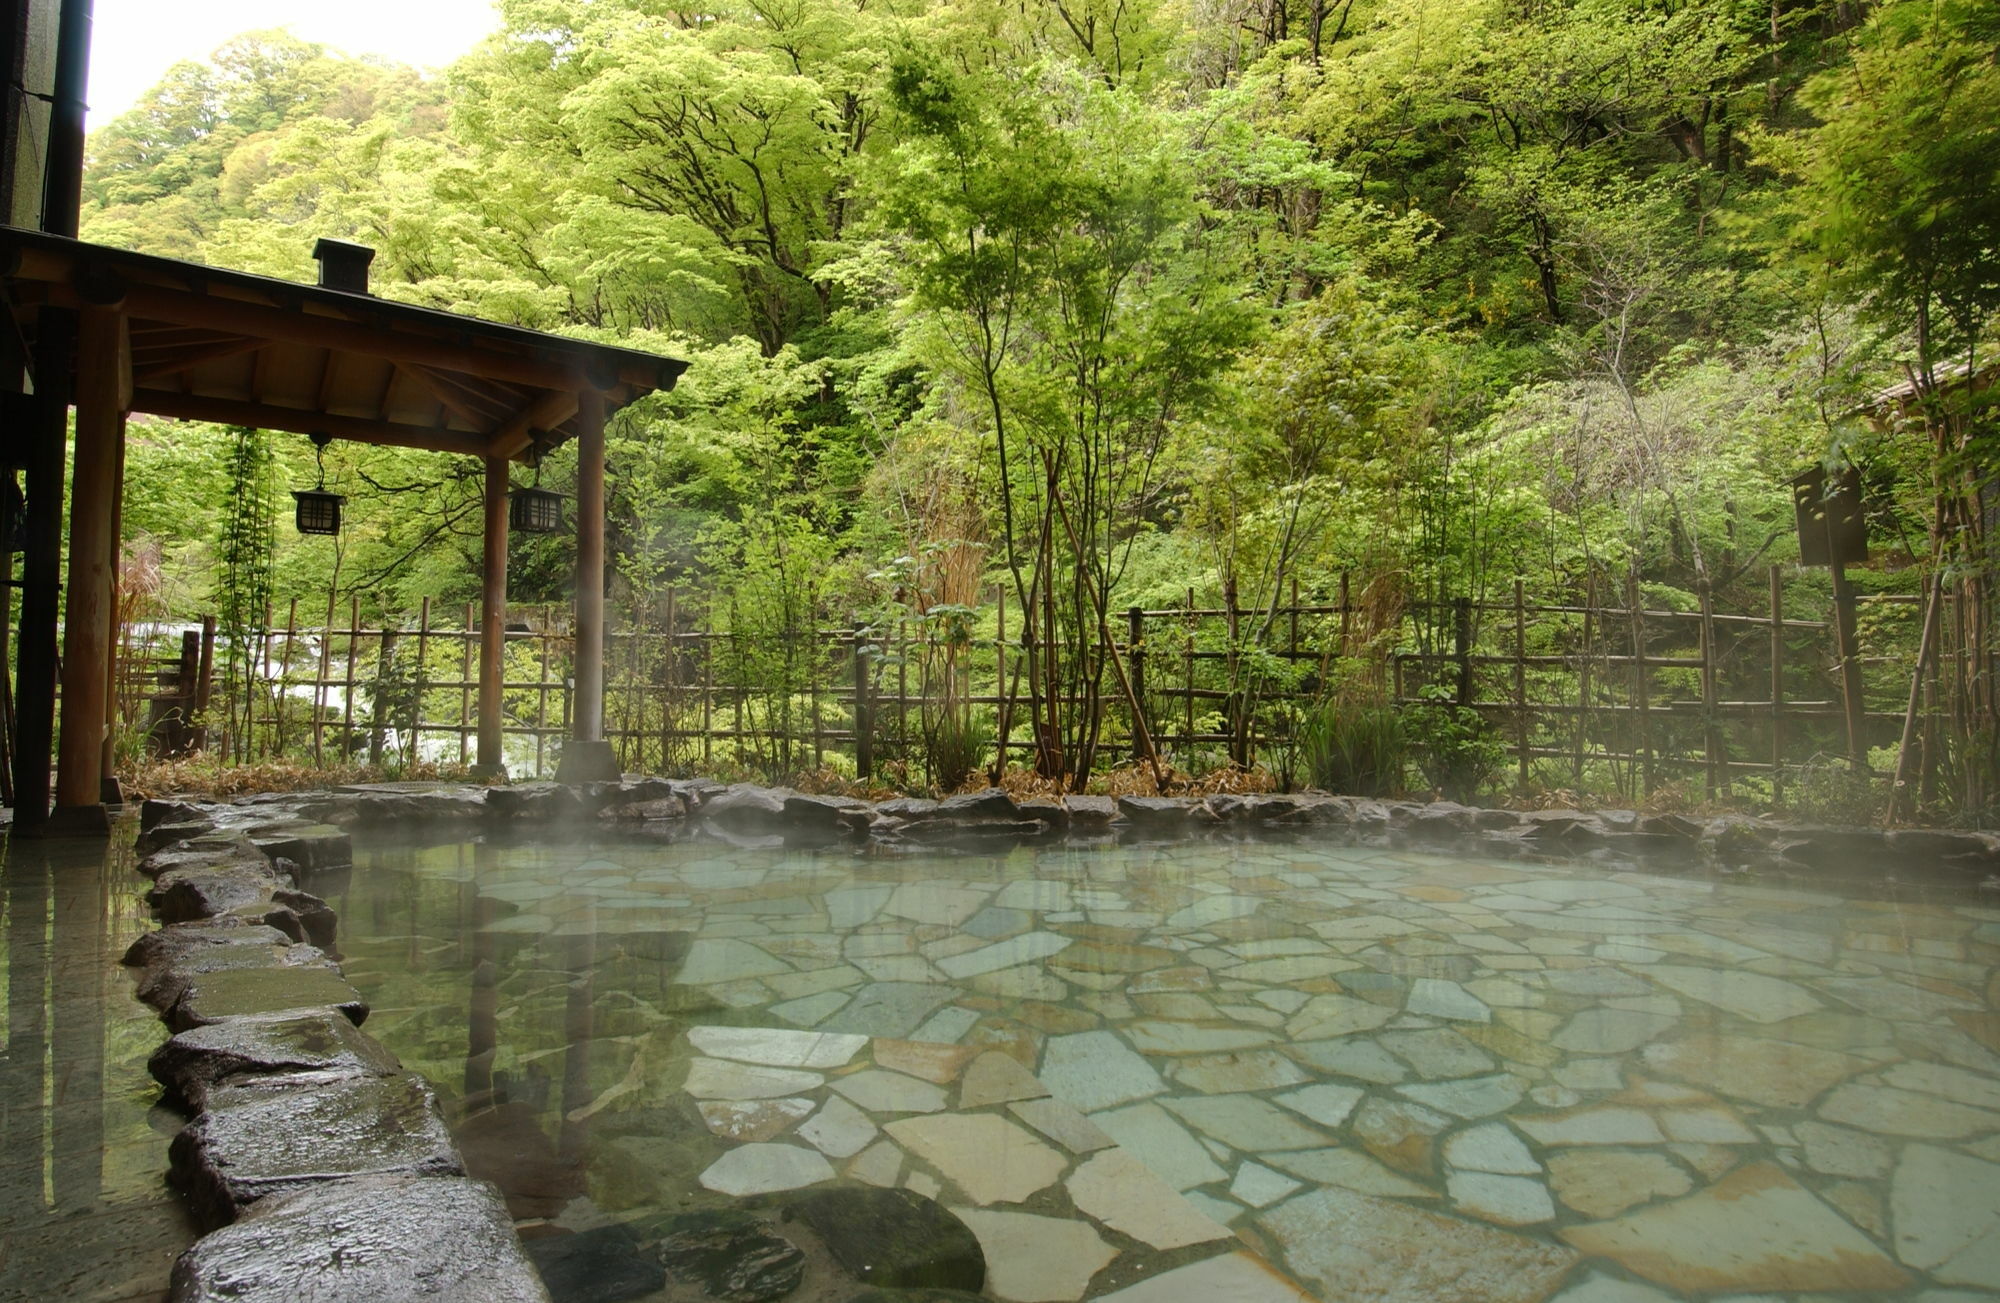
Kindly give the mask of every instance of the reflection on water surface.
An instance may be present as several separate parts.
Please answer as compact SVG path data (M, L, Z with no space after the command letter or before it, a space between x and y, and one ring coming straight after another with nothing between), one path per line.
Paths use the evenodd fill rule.
M909 855L604 842L558 846L465 845L367 850L336 903L349 976L375 1005L368 1028L438 1085L473 1170L501 1182L529 1233L717 1201L696 1179L727 1146L685 1094L691 1025L803 1028L997 1049L1014 1058L1213 1219L1229 1225L1325 1298L1564 1299L1569 1303L1845 1293L1940 1300L2000 1291L2000 907L1968 890L1869 898L1848 890L1522 864L1313 843L1120 846Z

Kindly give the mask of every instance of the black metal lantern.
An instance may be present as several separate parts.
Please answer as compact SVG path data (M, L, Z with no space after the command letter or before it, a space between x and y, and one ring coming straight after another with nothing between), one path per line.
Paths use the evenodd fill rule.
M337 536L340 532L343 495L326 491L323 452L333 436L322 432L316 432L309 436L315 447L319 473L318 485L312 490L294 490L296 528L301 535Z
M534 483L529 487L513 489L510 493L509 518L511 529L525 533L549 533L559 531L563 525L562 495L554 491L542 489L539 484L542 448L538 444L533 451Z
M564 524L563 495L537 486L514 489L510 495L509 514L510 524L513 530L525 533L548 533L560 530Z

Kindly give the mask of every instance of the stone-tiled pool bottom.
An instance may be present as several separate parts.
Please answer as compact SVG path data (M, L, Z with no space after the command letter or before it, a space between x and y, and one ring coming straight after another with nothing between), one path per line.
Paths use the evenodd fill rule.
M609 843L364 849L350 882L320 884L340 911L347 972L375 1006L368 1028L440 1087L473 1171L499 1181L528 1234L726 1201L699 1180L733 1146L687 1094L696 1025L802 1028L1002 1051L1211 1217L1323 1299L1599 1303L1827 1296L1960 1301L2000 1296L2000 901L1968 891L1905 888L1889 893L1512 863L1316 843L1194 844L899 855ZM915 1186L952 1178L950 1148L916 1141L924 1111L850 1099L878 1135L832 1170ZM755 1141L820 1152L803 1115ZM989 1213L1033 1212L1007 1188L983 1203ZM1124 1280L1090 1279L1085 1296L1112 1294Z

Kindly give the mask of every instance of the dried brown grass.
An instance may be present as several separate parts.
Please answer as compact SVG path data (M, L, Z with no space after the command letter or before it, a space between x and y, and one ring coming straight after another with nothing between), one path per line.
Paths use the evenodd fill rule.
M469 783L478 781L466 766L424 763L393 768L363 764L318 766L292 761L270 760L242 765L227 763L217 756L204 754L173 760L147 760L121 767L118 776L129 800L197 793L223 798L270 792L287 792L328 788L348 784L393 781L439 781Z

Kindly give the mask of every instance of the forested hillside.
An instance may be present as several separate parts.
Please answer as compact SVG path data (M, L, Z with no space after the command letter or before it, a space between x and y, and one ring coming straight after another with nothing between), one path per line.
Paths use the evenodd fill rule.
M277 32L250 33L169 77L91 141L84 238L304 281L317 236L371 244L381 295L690 358L681 387L621 413L611 431L614 603L629 625L657 622L667 585L718 625L782 636L819 620L901 613L968 637L1005 590L1014 635L1055 631L1025 673L1086 701L1121 692L1109 627L1127 607L1218 601L1227 585L1252 614L1234 634L1251 665L1291 593L1328 598L1343 573L1375 611L1429 611L1405 637L1445 639L1452 598L1499 598L1516 580L1547 604L1621 597L1631 576L1650 605L1758 607L1771 565L1797 559L1789 480L1816 463L1858 465L1874 544L1856 586L1923 597L1935 578L1958 600L1931 657L1971 651L1937 687L1958 731L1945 787L1975 805L1990 798L1993 745L1983 500L1996 459L1981 345L2000 298L2000 8L1977 0L1571 0L889 0L732 0L686 12L660 0L502 0L505 30L441 75L350 59ZM326 462L353 521L338 545L271 528L275 501L313 476L305 441L163 422L133 430L127 546L160 559L159 604L175 615L353 593L377 616L477 594L477 465L336 444ZM511 587L523 602L568 597L568 537L517 541ZM1907 692L1923 619L1915 603L1870 672ZM1825 619L1825 570L1787 579L1793 614ZM1085 729L1050 751L1087 770L1098 737ZM1352 704L1385 689L1358 675L1319 689ZM564 487L570 463L556 453L542 482Z

